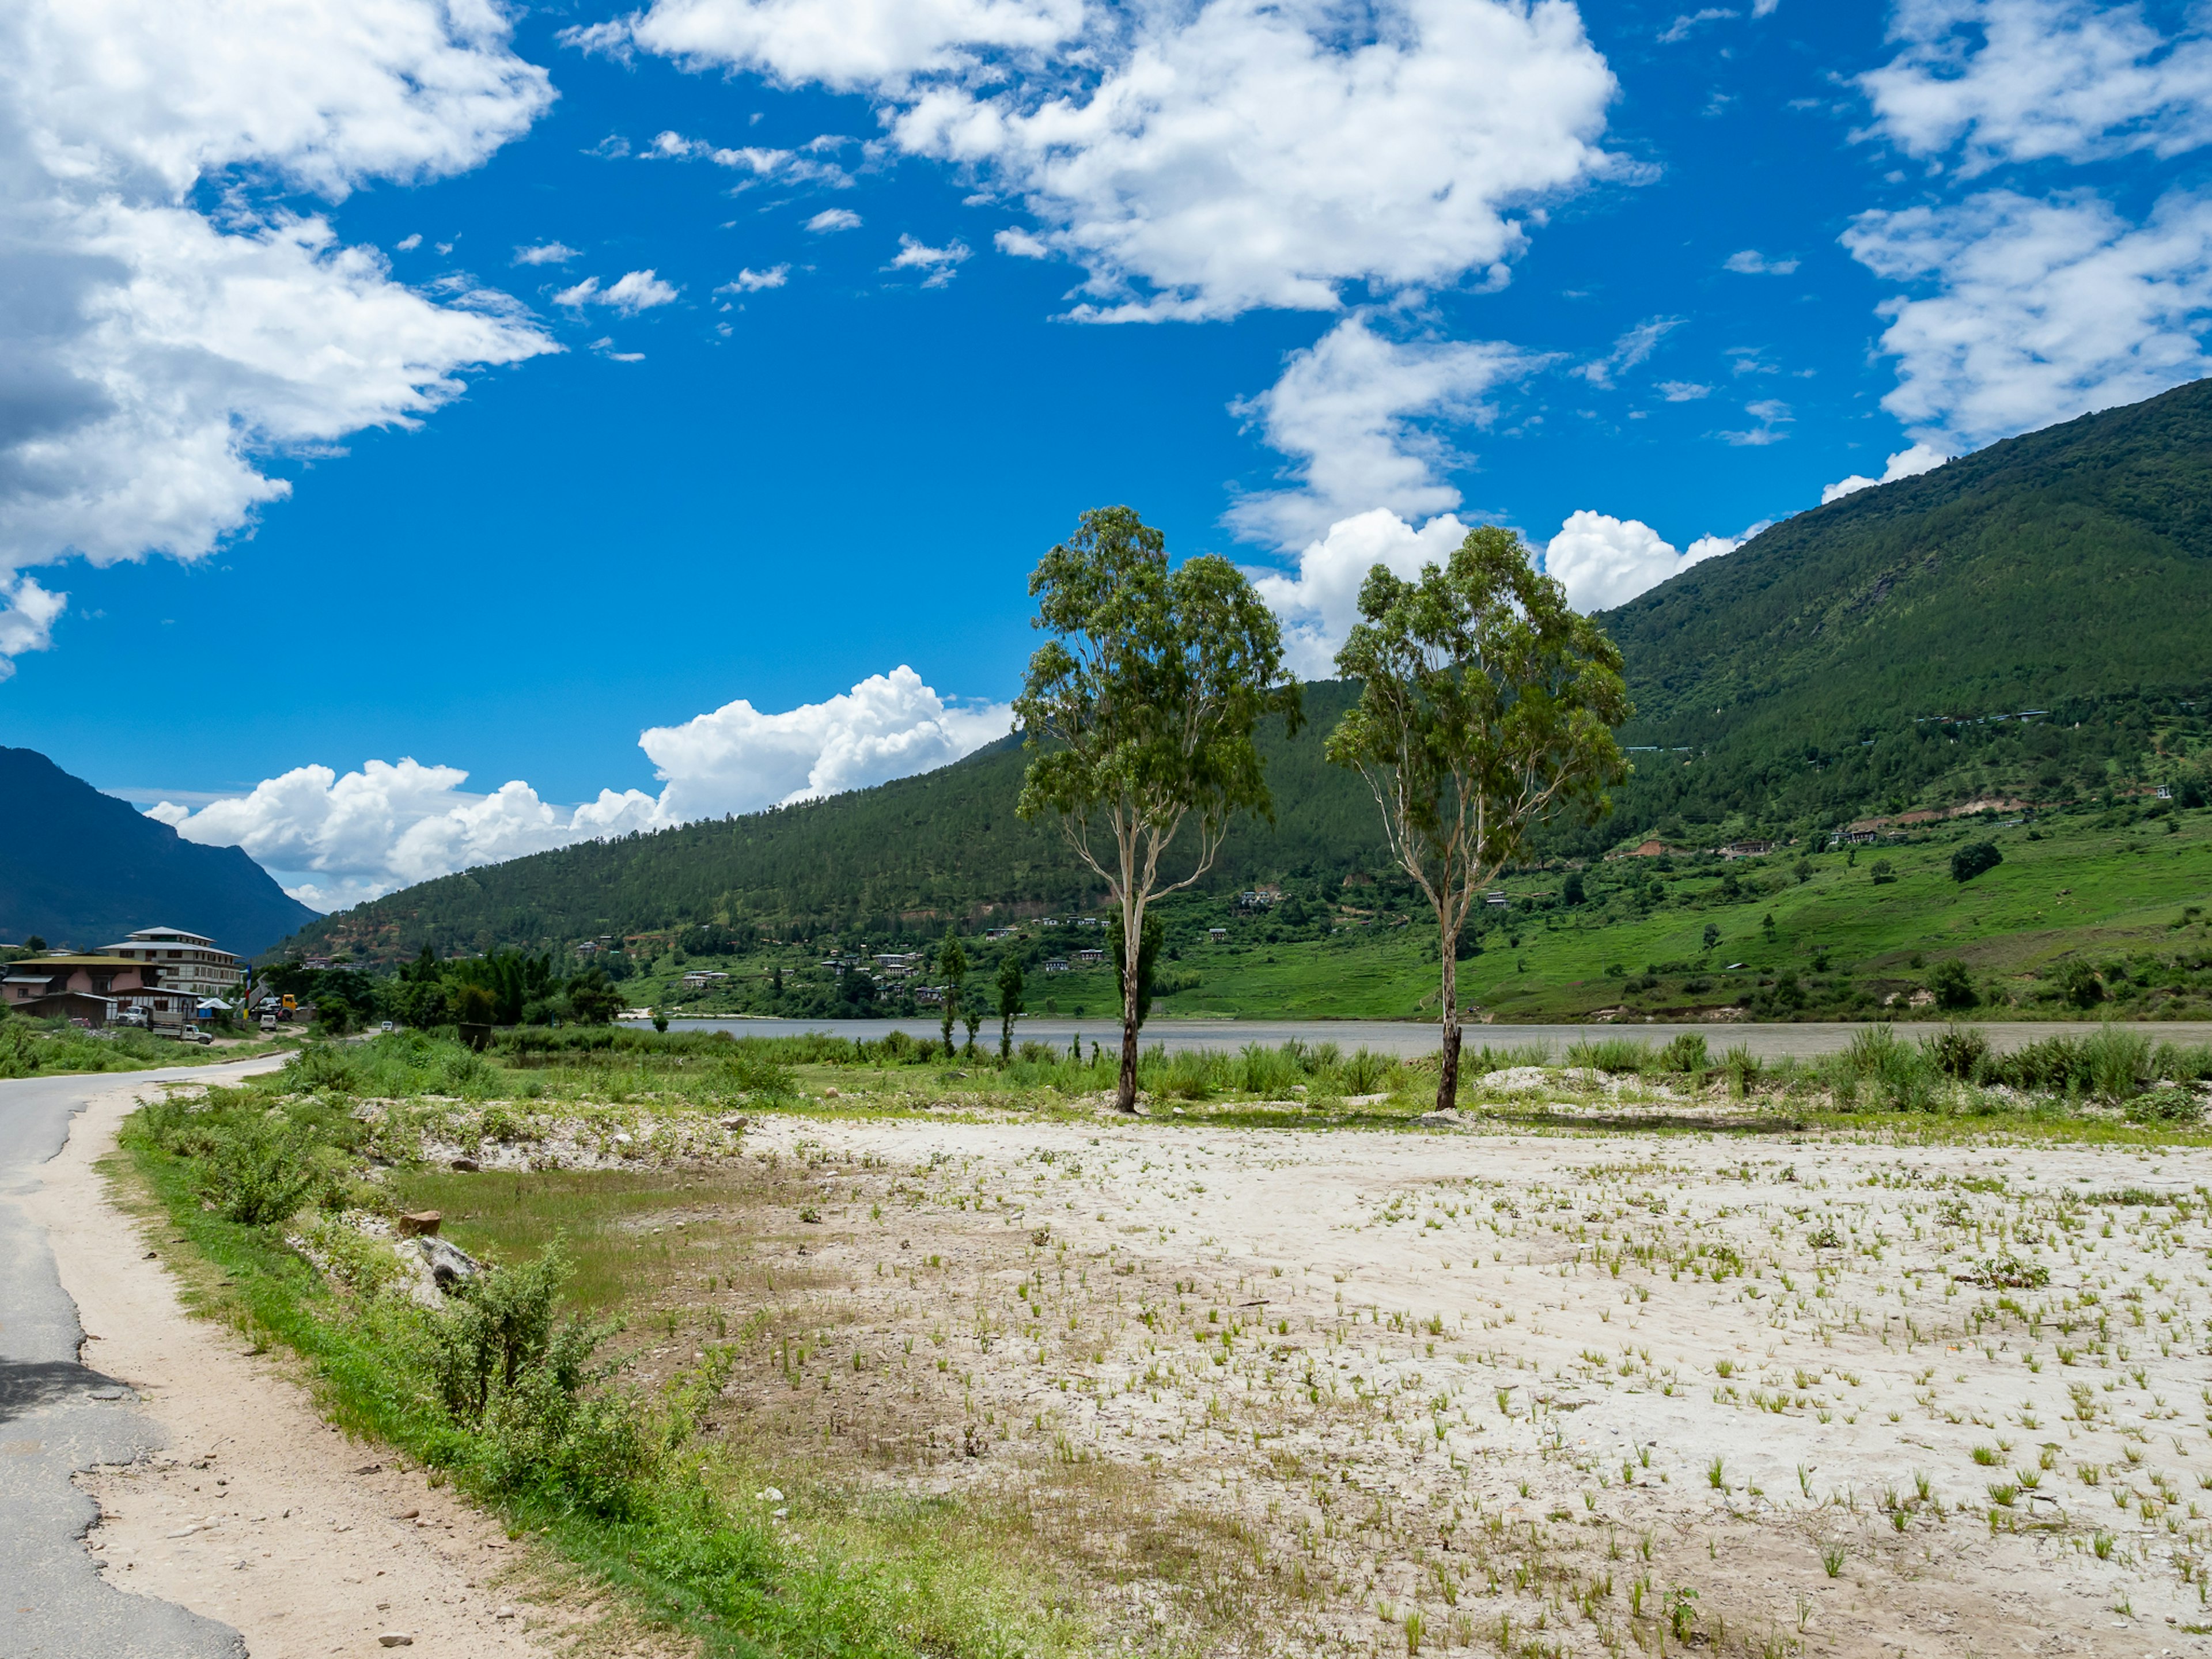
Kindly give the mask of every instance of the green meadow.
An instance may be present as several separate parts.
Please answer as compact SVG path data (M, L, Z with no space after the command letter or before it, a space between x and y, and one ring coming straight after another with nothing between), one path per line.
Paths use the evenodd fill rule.
M1500 884L1510 904L1488 915L1478 950L1458 964L1461 1003L1504 1021L1579 1019L1613 1009L1623 1018L1709 1018L1725 1009L1762 1018L1976 1014L2018 1018L2212 1017L2212 811L2136 817L2124 809L2053 815L2010 826L1965 819L1898 842L1843 849L1785 847L1765 857L1725 861L1707 857L1624 860L1588 872L1585 902L1563 903L1564 870L1525 872ZM1419 910L1400 915L1343 918L1339 931L1320 939L1187 945L1160 977L1187 986L1157 999L1155 1012L1178 1017L1434 1018L1439 1007L1435 924ZM1027 1001L1031 1012L1110 1019L1117 1004L1110 969L1031 976ZM1972 1002L1936 1008L1927 1001L1932 975L1948 961L1963 963ZM1952 877L1952 857L1963 845L1993 843L2003 862L1962 884Z

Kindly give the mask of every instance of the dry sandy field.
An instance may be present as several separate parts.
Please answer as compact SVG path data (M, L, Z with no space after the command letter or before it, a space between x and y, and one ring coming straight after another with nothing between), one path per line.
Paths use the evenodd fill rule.
M702 1140L543 1139L471 1171L393 1172L464 1245L508 1257L562 1231L586 1302L624 1313L632 1379L649 1389L723 1354L730 1381L707 1419L784 1526L878 1497L944 1502L971 1534L1016 1553L1112 1650L1146 1654L1393 1655L1468 1649L1524 1659L1688 1649L1747 1655L2212 1654L2212 1153L2067 1140L1716 1127L1639 1129L1482 1121L1397 1128L1246 1127L1161 1115L1036 1118L972 1111L854 1112L828 1099L722 1123ZM672 1652L681 1647L571 1604L465 1505L317 1425L303 1395L203 1323L194 1338L133 1237L80 1206L121 1104L102 1102L54 1171L57 1236L78 1235L72 1290L178 1448L156 1464L88 1478L109 1513L88 1541L124 1579L270 1635L254 1651L344 1652L403 1620L426 1651Z
M778 1480L776 1503L864 1486L957 1495L1006 1522L1127 1648L1210 1652L1400 1653L1467 1646L1531 1659L1699 1646L1759 1654L2204 1653L2212 1504L2212 1328L2207 1155L2067 1146L1901 1146L1869 1136L1248 1130L1103 1117L1093 1125L775 1115L755 1121L739 1157L713 1168L536 1178L625 1187L599 1261L651 1304L639 1374L665 1377L723 1340L738 1358L717 1428ZM465 1177L439 1177L465 1228Z

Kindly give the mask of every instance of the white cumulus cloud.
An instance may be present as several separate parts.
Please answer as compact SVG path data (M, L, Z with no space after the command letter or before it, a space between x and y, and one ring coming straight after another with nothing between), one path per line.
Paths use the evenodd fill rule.
M2141 149L2170 156L2212 141L2212 40L2199 31L2172 40L2150 26L2136 4L2106 5L2089 0L1899 0L1889 33L1902 49L1889 64L1857 77L1875 112L1873 131L1910 154L1924 158L1959 151L1958 171L1968 177L2003 163L2056 158L2079 162Z
M1924 473L1945 464L1950 456L1923 443L1916 443L1889 456L1882 475L1879 478L1855 474L1823 488L1820 504L1824 505L1856 491Z
M1012 711L1006 704L960 705L944 698L904 665L820 702L768 714L741 699L678 726L647 729L639 739L663 787L659 794L603 789L595 799L570 808L552 805L520 779L484 794L466 790L467 773L453 767L374 761L342 775L325 765L304 765L264 781L246 795L215 799L197 809L163 800L149 813L201 844L241 847L311 907L336 908L447 873L584 841L677 825L697 817L748 811L866 787L951 763L1009 732Z
M1085 21L1083 0L657 0L647 9L623 19L568 32L565 39L587 49L623 52L632 46L678 59L690 68L744 68L788 85L817 82L841 90L897 88L915 76L970 69L982 52L1037 52L1071 40Z
M1645 523L1584 510L1571 514L1544 549L1543 568L1563 584L1572 606L1585 612L1611 609L1705 559L1731 551L1766 526L1755 525L1737 537L1704 536L1680 552Z
M1386 0L1353 9L1324 0L1210 0L1190 5L1086 9L1080 0L658 0L644 11L568 36L586 47L655 52L694 70L733 68L872 95L898 148L971 170L1025 204L1036 227L1000 240L1010 253L1057 252L1087 270L1087 299L1073 314L1090 319L1224 318L1258 306L1334 310L1354 283L1399 290L1456 283L1472 270L1497 283L1525 243L1524 216L1618 166L1600 143L1616 82L1569 0Z
M1879 276L1923 290L1885 301L1881 349L1897 359L1899 384L1882 401L1915 441L1949 454L2088 412L2139 400L2208 373L2200 335L2212 310L2212 198L2180 191L2166 196L2141 225L2131 224L2095 193L2076 191L2039 199L1998 190L1952 205L1862 213L1842 239L1851 254Z
M716 293L749 293L784 287L787 283L790 269L789 264L781 264L762 270L743 268L733 281L717 289Z
M949 702L903 665L886 675L872 676L843 694L782 713L763 713L742 698L677 726L649 728L639 739L664 783L658 810L668 823L762 808L860 788L948 763L1006 734L1012 727L1012 708L1004 703L964 708Z
M810 232L817 234L829 234L857 228L863 222L859 213L845 209L830 209L817 213L806 221L805 228Z
M51 647L53 625L65 609L67 594L50 592L28 576L18 576L11 581L0 576L0 682L12 677L15 671L14 658L31 653Z
M1109 66L1057 90L1042 76L984 90L958 82L931 83L904 101L891 130L902 148L982 171L1026 203L1042 242L1088 270L1091 301L1073 314L1103 319L1224 318L1256 307L1336 309L1349 283L1400 289L1456 282L1471 270L1501 283L1526 237L1516 215L1612 168L1599 143L1616 82L1565 0L1382 0L1350 23L1344 9L1315 1L1213 0L1195 9L1141 9L1093 45Z
M1288 549L1304 546L1343 520L1385 507L1404 519L1426 519L1458 507L1462 493L1440 476L1454 455L1428 422L1486 425L1495 413L1483 398L1493 386L1532 371L1545 361L1506 344L1484 342L1395 341L1375 331L1363 314L1337 323L1314 347L1291 353L1282 377L1268 390L1232 405L1233 412L1258 425L1269 446L1295 459L1296 488L1247 495L1231 508L1224 520L1243 538Z
M1723 264L1726 270L1738 274L1787 276L1792 274L1799 268L1800 261L1794 258L1770 258L1753 249L1746 249L1732 254Z
M1415 578L1425 563L1443 564L1465 538L1468 527L1449 513L1437 516L1418 529L1389 508L1378 507L1335 523L1298 554L1297 574L1262 570L1250 572L1258 592L1282 622L1288 665L1303 678L1334 678L1334 656L1358 617L1358 594L1371 568L1381 563L1402 578Z
M27 0L0 11L0 358L9 365L0 410L0 574L76 555L102 565L155 554L198 559L290 487L260 470L267 453L323 449L365 428L410 425L461 392L460 369L515 362L556 347L508 299L459 284L441 300L394 283L376 249L344 246L325 218L284 206L270 191L307 191L336 201L373 178L413 181L468 170L526 128L553 96L544 73L508 50L505 20L489 5L422 0L218 6L213 0ZM219 173L227 180L220 216L204 210L200 186ZM49 617L13 624L4 639L46 639Z

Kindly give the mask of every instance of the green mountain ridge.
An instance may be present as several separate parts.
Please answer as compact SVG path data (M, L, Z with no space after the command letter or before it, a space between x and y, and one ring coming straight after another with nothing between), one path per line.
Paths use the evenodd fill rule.
M1729 555L1703 562L1600 618L1622 647L1637 714L1621 734L1638 767L1599 824L1552 826L1538 849L1544 856L1589 859L1651 832L1692 847L1749 834L1807 836L1862 814L1994 797L2058 801L2195 775L2206 746L2212 674L2212 380L2008 441L1917 477L1863 491L1779 523ZM710 925L792 939L844 930L887 937L939 932L946 922L1085 907L1097 888L1052 830L1013 817L1024 757L1012 738L939 771L817 802L537 855L426 883L305 927L289 945L392 961L421 949L483 951ZM1384 857L1376 810L1359 779L1323 763L1321 740L1353 694L1348 684L1310 685L1307 728L1293 741L1266 737L1277 820L1233 833L1205 887L1219 893L1294 874L1309 878L1378 869Z
M0 796L9 810L0 817L0 944L19 945L34 934L53 945L94 950L149 926L174 926L204 934L242 955L257 955L314 918L314 912L289 896L243 850L186 842L170 826L144 816L31 750L0 747Z

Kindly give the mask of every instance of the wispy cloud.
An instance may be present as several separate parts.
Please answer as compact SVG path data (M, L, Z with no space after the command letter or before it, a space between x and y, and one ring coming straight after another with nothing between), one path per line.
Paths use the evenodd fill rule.
M605 307L627 316L674 302L678 296L678 289L658 277L653 269L630 271L603 289L594 276L552 296L556 304L575 308L591 306Z
M580 251L571 248L556 240L537 245L516 246L513 263L517 265L533 266L564 264L580 257Z
M958 265L970 257L971 249L957 239L944 247L932 246L908 234L900 234L900 251L884 269L890 270L919 270L928 273L923 287L941 287L951 281Z
M1717 435L1725 442L1736 447L1762 447L1784 441L1789 435L1779 428L1794 421L1794 416L1788 404L1774 399L1761 399L1745 404L1745 410L1759 424L1748 429L1720 432Z

